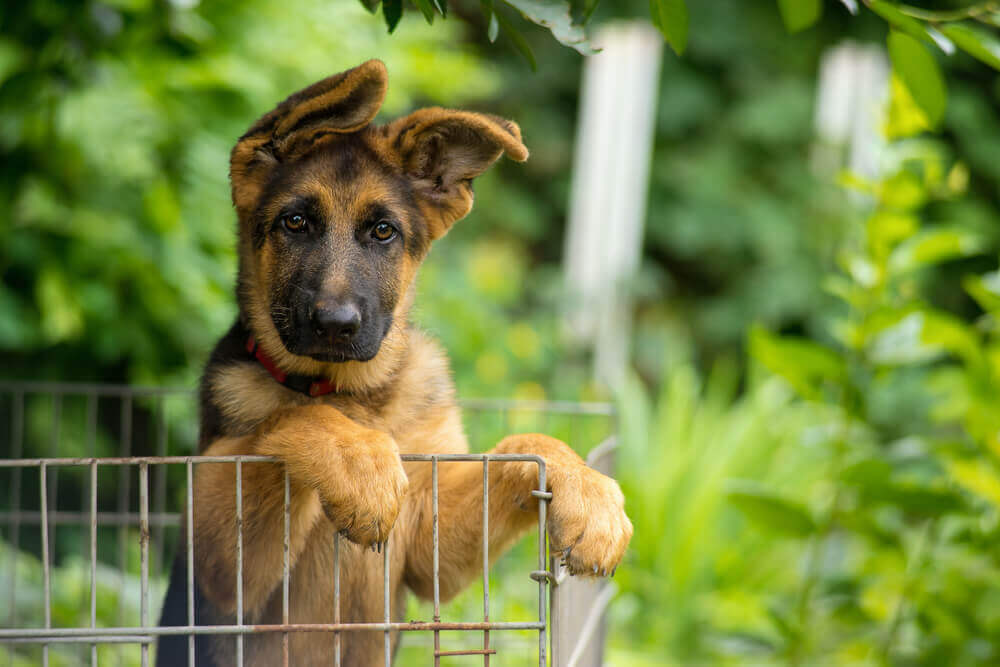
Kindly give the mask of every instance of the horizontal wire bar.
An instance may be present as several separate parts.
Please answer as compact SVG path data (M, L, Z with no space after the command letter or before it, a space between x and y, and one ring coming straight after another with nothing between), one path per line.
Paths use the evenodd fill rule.
M140 513L134 512L96 512L97 522L105 526L140 525ZM81 512L63 511L55 512L49 511L48 516L49 525L83 525L91 522L91 514L87 512ZM17 520L21 522L32 523L41 521L41 511L23 510L21 511L0 511L0 522ZM150 526L180 526L180 513L149 513L148 522Z
M111 384L77 383L38 381L18 381L2 380L0 384L0 392L6 393L47 394L90 394L102 396L135 396L196 395L196 390L184 387L164 387ZM581 415L613 416L618 413L614 404L602 402L582 402L551 400L528 400L493 398L465 398L458 401L462 408L479 411L500 410L519 410Z
M227 455L225 456L145 456L123 457L41 458L0 459L0 468L12 468L39 467L44 464L49 467L58 466L116 465L134 465L185 464L189 462L194 464L215 463L284 463L281 459L271 456L245 455ZM408 462L429 462L435 459L442 462L483 462L488 455L490 461L511 461L534 462L544 465L544 461L539 455L521 454L400 454L400 460Z
M426 622L413 621L409 622L326 623L312 624L297 623L265 625L214 625L91 628L44 628L0 629L0 643L8 643L13 640L34 639L37 644L55 638L77 637L84 642L100 642L103 637L118 637L133 636L139 638L146 636L187 635L235 635L274 632L331 632L390 631L413 632L438 630L443 631L522 631L543 629L544 625L538 622Z

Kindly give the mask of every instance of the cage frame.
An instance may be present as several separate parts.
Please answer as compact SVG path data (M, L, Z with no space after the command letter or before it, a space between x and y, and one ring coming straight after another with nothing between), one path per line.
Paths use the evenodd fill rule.
M157 398L162 414L164 397L194 393L187 389L98 384L0 381L0 396L10 396L12 415L10 430L14 458L0 460L0 470L17 471L10 489L11 509L0 512L0 523L8 526L15 559L18 552L19 529L23 525L38 525L41 539L44 628L0 628L0 644L41 644L43 665L48 665L49 644L90 644L90 664L96 665L99 644L139 644L143 667L150 665L149 650L159 636L187 635L189 664L194 664L196 635L232 635L236 637L236 664L243 667L245 637L252 634L282 632L283 665L289 665L289 633L319 632L334 633L334 665L340 666L342 632L382 631L385 666L392 665L392 632L424 632L433 634L433 664L438 667L442 657L480 655L486 667L497 648L491 647L490 633L516 630L538 632L538 665L583 665L588 645L592 648L615 588L607 583L597 588L586 609L578 609L579 633L571 627L555 627L555 617L566 617L567 605L559 602L576 582L547 550L546 513L552 494L546 490L546 464L540 456L527 454L401 454L401 460L432 466L433 620L401 622L390 619L390 538L382 550L383 618L380 622L346 623L340 617L340 554L342 537L334 532L333 618L331 623L289 623L289 583L293 569L289 563L290 481L287 469L284 474L284 517L281 588L283 621L279 624L244 623L242 473L244 463L284 464L275 457L243 455L215 456L193 455L166 456L166 424L158 425L157 456L131 456L132 413L137 398ZM530 492L538 499L537 569L525 573L537 583L538 620L509 622L490 620L489 501L489 467L511 462L531 463L537 466L537 487ZM438 480L439 464L449 462L481 463L483 474L482 501L482 621L445 622L441 621ZM236 623L228 625L195 625L194 606L193 479L197 464L234 464L236 503ZM62 400L67 396L86 398L87 439L93 452L97 423L97 401L104 396L121 400L120 456L53 457L22 457L25 431L25 397L50 396L55 427L51 449L57 451ZM97 627L98 526L117 526L121 545L129 527L138 526L140 543L140 621L139 626ZM51 574L55 526L89 524L90 627L52 627ZM187 626L161 626L150 623L150 531L172 525L185 528ZM611 404L501 399L467 399L459 402L463 410L500 410L506 425L508 411L523 410L569 415L596 415L610 418L612 434L592 451L591 459L605 457L617 447L617 413ZM85 512L59 512L56 506L56 473L66 467L84 467L90 472ZM119 468L118 512L98 512L98 472L101 467ZM166 466L185 468L185 494L183 516L165 511ZM482 633L482 649L442 650L439 635L447 631ZM24 470L38 470L39 511L20 510L21 478ZM128 512L131 470L138 474L139 512ZM150 469L159 474L154 512L150 512ZM16 582L12 582L9 619L16 620ZM119 562L123 579L128 566Z

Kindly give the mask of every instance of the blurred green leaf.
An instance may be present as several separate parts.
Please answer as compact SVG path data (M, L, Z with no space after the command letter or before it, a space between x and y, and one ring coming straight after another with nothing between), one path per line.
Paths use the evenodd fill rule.
M894 72L906 87L919 107L924 112L931 127L938 127L944 116L947 95L944 80L934 57L919 41L908 34L894 30L889 35L888 46Z
M432 25L435 15L435 7L431 4L431 0L414 0L414 3L422 13L427 23Z
M941 31L955 42L965 52L995 69L1000 71L1000 40L994 35L983 30L960 24L948 24L941 27Z
M950 260L977 254L985 247L981 238L964 230L952 228L935 228L924 231L900 244L890 255L888 265L891 272L898 275Z
M845 373L845 365L842 359L833 351L815 342L805 339L776 336L760 326L754 326L749 335L749 344L751 356L765 365L769 370L785 379L803 396L814 399L820 397L820 386L825 382L838 383L843 380Z
M685 0L650 0L650 13L653 24L658 28L668 43L678 56L685 51L688 40L689 18Z
M792 34L812 26L820 17L822 12L821 0L778 0L778 5L782 18L787 30Z
M509 38L516 49L528 62L533 71L537 71L537 62L530 45L521 33L499 12L495 12L494 15L503 31Z
M504 0L505 3L515 8L528 20L551 31L554 37L561 43L574 49L584 55L591 55L595 52L588 42L586 34L582 26L574 23L570 13L570 3L566 0Z
M809 512L802 506L793 501L772 492L753 482L741 481L732 483L726 495L728 500L758 526L776 533L796 537L807 537L816 531L816 525Z
M382 11L389 33L393 33L402 17L403 9L402 0L382 0Z

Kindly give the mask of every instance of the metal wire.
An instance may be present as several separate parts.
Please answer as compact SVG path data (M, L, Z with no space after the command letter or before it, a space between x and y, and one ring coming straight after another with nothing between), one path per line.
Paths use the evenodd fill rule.
M231 636L236 642L236 664L244 665L246 635L281 632L283 664L289 665L291 634L316 632L333 633L333 664L341 666L343 632L383 632L384 664L391 665L394 633L426 633L433 636L433 664L439 665L443 656L481 656L485 667L503 642L493 643L493 633L536 632L539 667L547 666L549 590L557 577L546 569L546 516L548 499L545 464L539 456L500 454L404 454L402 461L431 466L431 500L433 621L393 621L393 537L382 545L383 615L381 622L344 622L341 607L341 570L344 551L340 534L333 535L333 623L290 622L290 519L291 485L287 470L283 473L284 495L281 623L268 625L246 623L244 592L244 463L282 463L273 457L171 455L166 402L174 397L190 401L190 391L157 388L55 383L13 383L0 380L0 395L10 395L9 459L0 459L0 473L8 476L10 492L8 506L0 509L0 524L6 524L13 558L8 580L9 604L5 627L0 628L0 644L41 646L41 664L49 664L50 645L89 645L90 665L98 665L99 646L137 646L143 667L149 666L149 647L160 636L187 636L189 664L194 664L197 636ZM528 462L538 467L537 488L532 493L538 500L537 570L528 574L537 582L537 620L498 621L490 617L490 475L499 473L497 466ZM232 624L204 626L196 624L194 578L194 482L196 466L206 463L231 464L235 471L236 585L236 616ZM440 586L441 568L440 464L455 462L478 463L482 466L482 621L443 621ZM89 569L89 618L82 627L52 627L52 567L58 564L57 531L79 528ZM184 529L178 537L186 563L186 626L157 626L150 620L150 606L157 604L151 585L159 595L167 536L176 534L178 526ZM22 529L38 528L42 573L43 627L18 620L16 562ZM505 431L511 412L569 415L574 433L581 418L611 419L615 411L605 404L479 399L462 403L468 412L499 412ZM118 624L114 627L99 627L99 562L113 554L119 585ZM25 416L38 396L50 399L51 439L46 457L33 456ZM83 408L82 435L88 457L59 456L62 420L72 418L77 398ZM126 622L128 605L124 602L129 586L129 530L138 528L139 596L137 622ZM57 510L58 471L79 468L80 510ZM481 648L443 650L441 633L456 631L482 633ZM118 467L115 511L102 510L101 470ZM168 509L170 466L183 468L184 490L179 513ZM22 507L22 472L39 471L38 508ZM99 434L110 432L117 434L117 456L99 456L107 447ZM588 618L580 644L589 641L606 600ZM102 549L102 527L116 531L117 549ZM121 401L118 415L108 411L110 399ZM132 493L132 475L138 473L137 499ZM77 478L71 470L62 475L68 484ZM139 421L137 410L149 416ZM146 442L142 432L154 433Z

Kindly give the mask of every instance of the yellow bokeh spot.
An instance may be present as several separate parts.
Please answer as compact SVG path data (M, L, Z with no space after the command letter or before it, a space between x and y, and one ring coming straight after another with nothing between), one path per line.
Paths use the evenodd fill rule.
M519 359L530 360L537 358L540 351L540 339L536 332L528 324L520 323L511 327L507 335L507 344L512 354Z
M506 359L502 356L494 352L486 352L478 357L475 363L476 373L478 378L485 383L496 383L500 382L507 376L508 366Z

